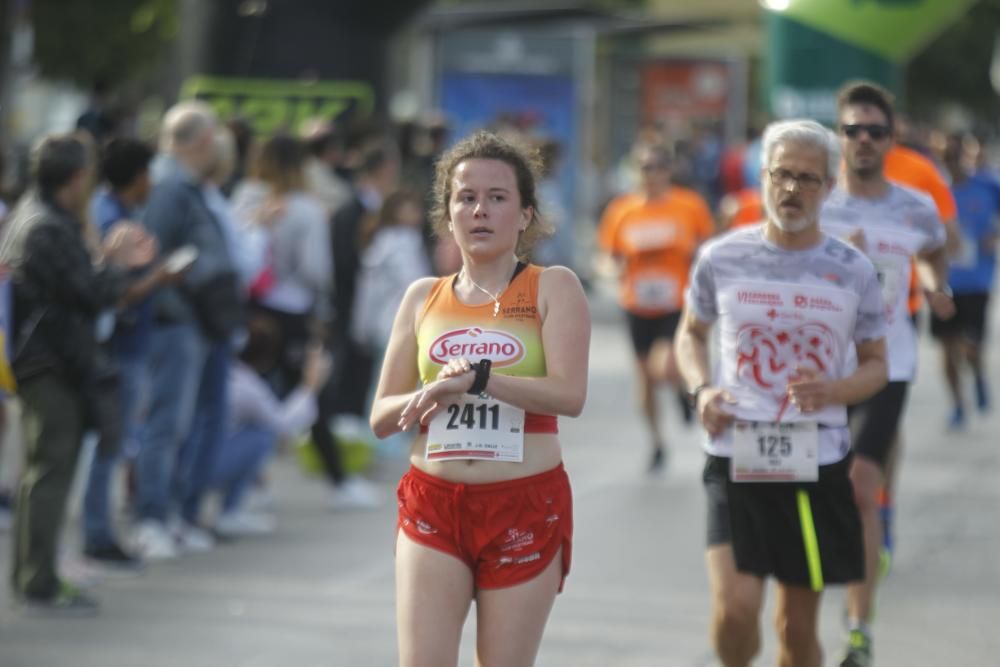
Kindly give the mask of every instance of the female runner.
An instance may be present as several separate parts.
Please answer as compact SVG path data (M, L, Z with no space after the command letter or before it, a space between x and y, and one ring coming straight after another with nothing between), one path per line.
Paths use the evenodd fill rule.
M586 398L590 321L586 298L576 275L564 267L544 268L525 263L533 242L544 234L536 197L537 161L521 148L493 134L480 132L462 141L442 157L436 172L434 217L439 234L452 234L461 251L463 264L457 275L417 280L408 289L395 320L371 415L372 430L381 438L400 430L419 432L411 447L411 468L400 481L396 560L397 620L401 666L436 666L457 664L461 631L473 599L477 605L476 664L494 667L533 665L550 610L570 566L573 505L558 438L557 415L579 416Z

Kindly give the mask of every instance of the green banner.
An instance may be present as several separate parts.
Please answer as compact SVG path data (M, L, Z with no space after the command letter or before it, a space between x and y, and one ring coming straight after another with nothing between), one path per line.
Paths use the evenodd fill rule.
M894 62L903 61L911 57L965 11L976 0L764 0L763 5L778 14L798 21L855 46L872 52Z
M222 119L237 115L248 119L257 133L267 136L279 130L296 131L308 120L316 118L329 120L348 111L360 118L370 117L375 105L375 94L371 84L359 81L307 81L198 76L190 77L182 86L181 97L203 99L213 106Z

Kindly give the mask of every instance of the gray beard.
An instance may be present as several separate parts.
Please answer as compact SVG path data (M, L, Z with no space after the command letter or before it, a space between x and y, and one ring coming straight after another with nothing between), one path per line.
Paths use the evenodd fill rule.
M775 207L769 197L764 197L764 207L769 219L780 229L784 232L789 233L798 233L810 227L814 223L809 218L803 217L793 221L783 221L779 216Z

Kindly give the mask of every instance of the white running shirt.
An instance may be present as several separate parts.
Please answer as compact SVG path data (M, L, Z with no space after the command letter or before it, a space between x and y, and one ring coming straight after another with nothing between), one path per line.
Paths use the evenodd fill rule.
M816 422L820 425L818 464L833 464L847 455L850 446L845 405L803 414L787 400L787 384L798 368L816 369L832 378L846 377L852 372L846 358L854 352L854 344L885 337L883 306L875 267L858 249L827 235L812 249L786 250L765 240L762 225L734 231L709 243L702 250L692 270L686 301L695 316L704 323L718 323L720 346L716 384L733 395L737 403L729 408L739 420L770 422ZM732 456L732 433L730 429L705 443L705 449L714 456Z
M915 378L917 365L916 334L907 307L913 256L942 247L946 240L946 232L931 198L915 190L891 183L889 193L881 199L870 199L853 196L840 188L835 189L825 202L820 215L821 228L831 235L844 239L860 228L864 232L866 243L865 253L875 265L881 287L887 324L888 377L890 381L911 381Z

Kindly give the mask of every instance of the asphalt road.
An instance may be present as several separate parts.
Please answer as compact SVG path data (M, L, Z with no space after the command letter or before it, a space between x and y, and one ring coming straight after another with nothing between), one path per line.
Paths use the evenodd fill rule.
M222 545L211 552L152 566L142 577L101 579L95 589L104 604L100 616L88 619L30 618L11 608L8 590L0 591L0 667L219 667L378 666L395 664L392 549L394 530L393 488L405 465L399 458L384 460L374 473L387 501L381 510L332 512L321 481L304 476L292 456L277 459L272 475L278 502L278 532L273 536ZM574 485L576 534L572 572L551 616L538 665L574 667L714 666L707 639L708 599L703 559L704 505L700 482L699 432L681 427L675 403L664 394L672 451L668 471L653 478L644 472L648 446L632 400L631 363L626 335L612 308L596 303L589 401L583 417L561 421L566 463ZM907 449L898 497L897 552L894 569L883 586L875 628L878 667L938 666L985 667L1000 664L1000 419L996 414L974 418L966 433L944 435L947 401L940 383L934 346L925 335L921 344L922 371L911 398L905 429ZM824 600L821 632L830 666L840 654L842 593L834 589ZM764 620L765 646L758 664L775 664L769 611ZM471 664L475 627L470 617L463 645L463 664ZM0 569L9 572L10 535L0 534ZM989 360L994 386L1000 391L1000 358ZM77 530L70 525L67 546Z

